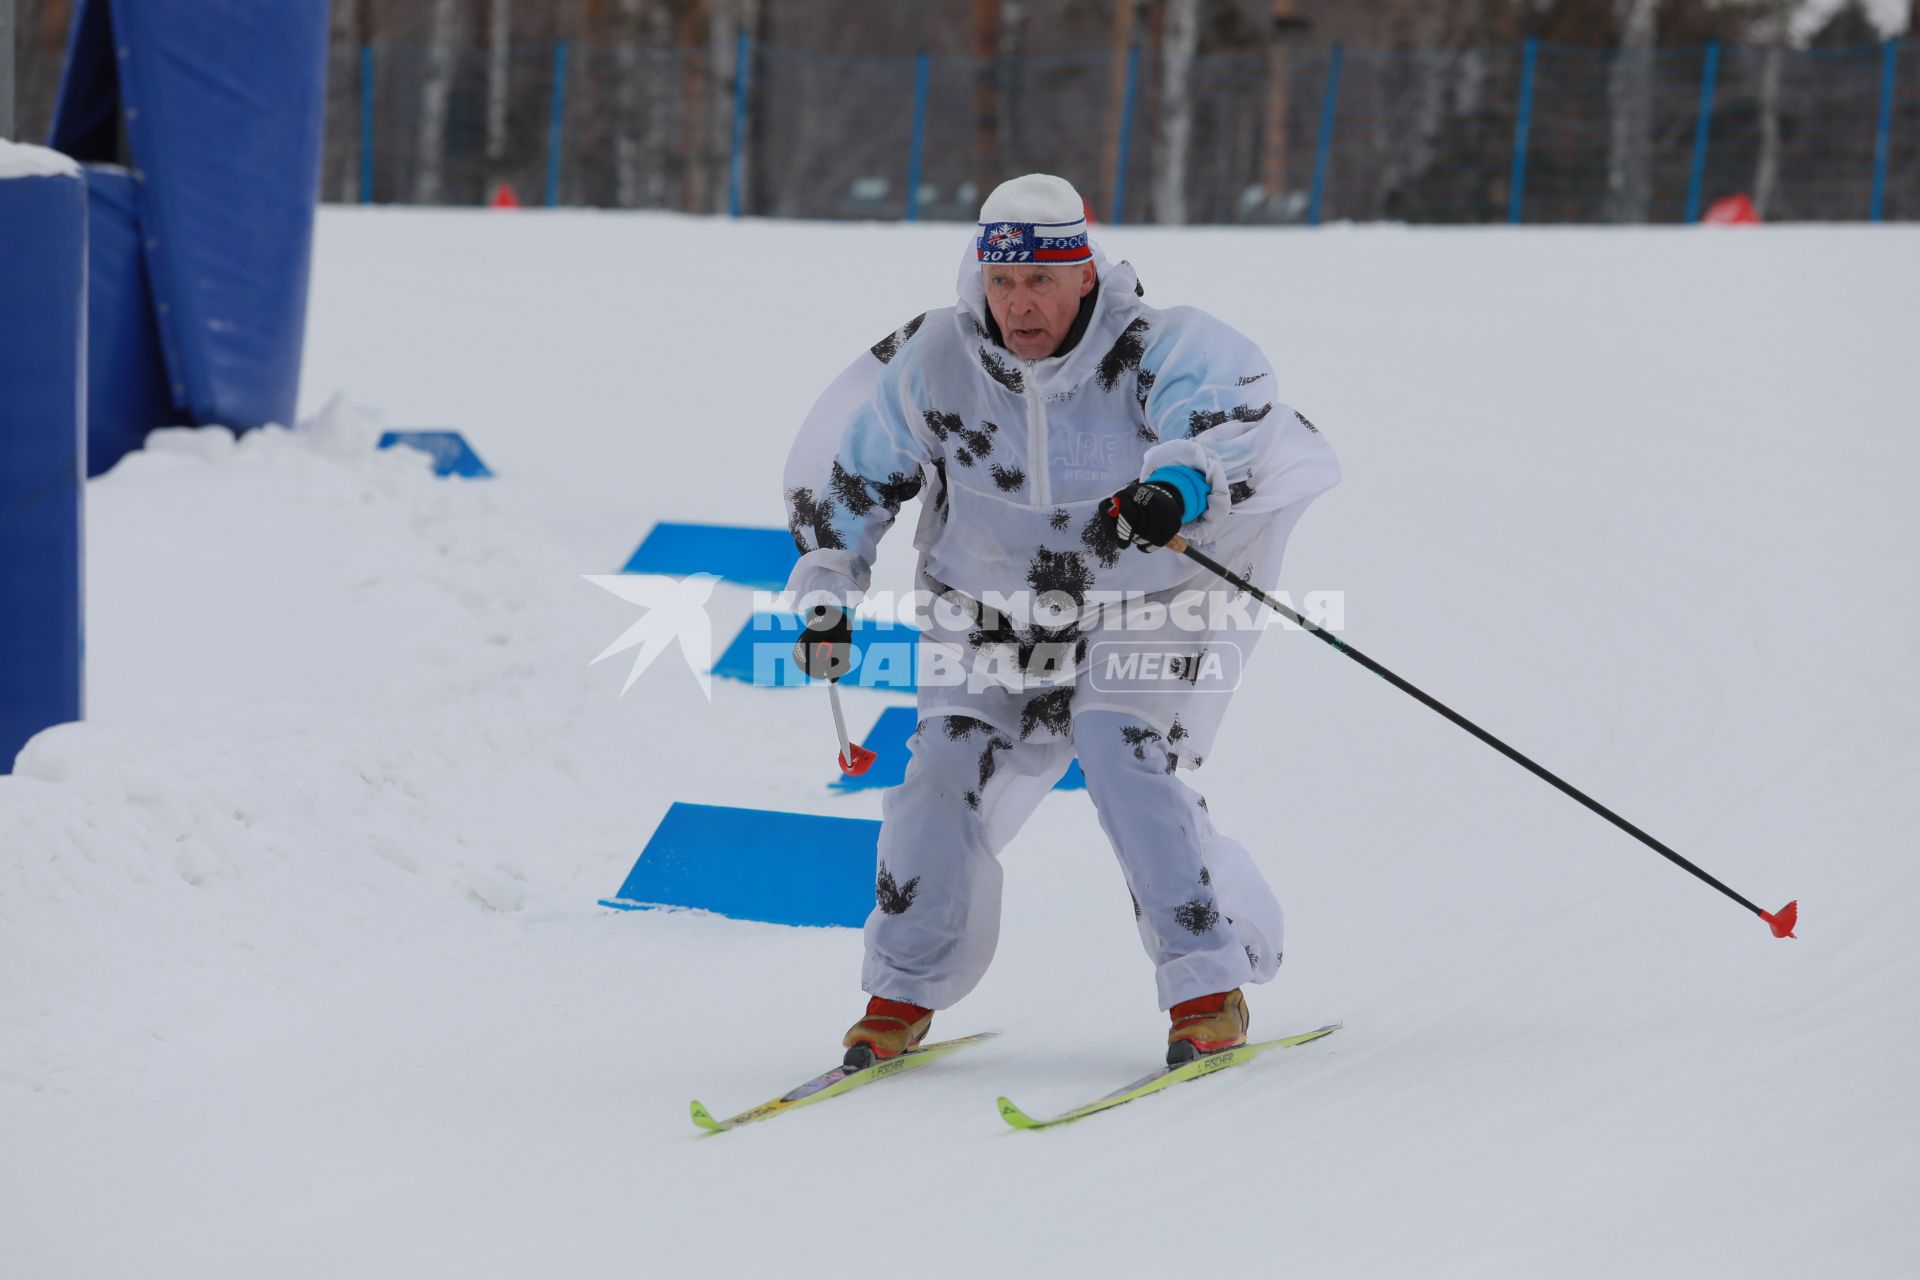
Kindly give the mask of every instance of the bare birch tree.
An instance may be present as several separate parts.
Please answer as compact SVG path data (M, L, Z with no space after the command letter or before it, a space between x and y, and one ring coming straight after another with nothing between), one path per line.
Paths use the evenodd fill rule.
M490 181L499 179L507 155L510 58L512 43L512 0L488 0L488 33L486 154Z
M1610 68L1608 90L1610 114L1606 216L1609 221L1635 223L1645 221L1650 213L1652 194L1651 168L1653 144L1654 43L1659 0L1614 0L1615 19L1620 41Z
M419 204L438 204L442 201L449 101L457 68L454 45L457 31L458 0L433 0L427 38L426 68L422 80L422 96L418 131L413 201Z
M1791 0L1770 0L1763 29L1766 46L1763 57L1758 106L1760 139L1753 186L1753 199L1756 210L1764 220L1774 213L1780 157L1780 98L1783 50L1788 38L1793 6Z
M641 204L642 175L646 159L637 128L644 113L642 103L643 77L638 39L645 0L618 0L618 27L614 61L616 71L614 136L615 142L615 202L618 207L631 208Z
M1155 213L1159 222L1173 226L1187 222L1187 189L1194 108L1192 76L1199 35L1198 0L1167 0L1163 44L1163 79L1160 139L1156 170Z

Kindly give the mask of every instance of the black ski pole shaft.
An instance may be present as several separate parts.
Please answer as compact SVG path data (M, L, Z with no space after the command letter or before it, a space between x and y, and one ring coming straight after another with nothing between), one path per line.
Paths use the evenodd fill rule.
M1167 543L1168 548L1186 556L1239 589L1245 591L1290 622L1334 648L1551 785L1764 920L1777 937L1790 937L1797 918L1797 900L1775 913L1768 912L1674 850L1498 738L1279 601L1187 543L1178 534Z

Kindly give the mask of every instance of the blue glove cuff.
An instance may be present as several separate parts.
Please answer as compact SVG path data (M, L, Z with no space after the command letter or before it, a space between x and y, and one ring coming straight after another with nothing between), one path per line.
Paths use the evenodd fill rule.
M1189 523L1201 517L1207 509L1210 487L1203 473L1193 467L1182 465L1167 465L1157 469L1147 477L1147 482L1161 482L1171 485L1181 494L1184 507L1182 523Z

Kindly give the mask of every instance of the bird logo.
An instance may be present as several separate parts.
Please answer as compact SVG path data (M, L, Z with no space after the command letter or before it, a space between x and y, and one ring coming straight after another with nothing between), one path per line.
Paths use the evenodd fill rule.
M679 579L650 575L581 575L589 582L630 603L642 606L647 612L589 662L590 666L630 649L638 649L621 691L622 697L663 652L677 644L685 661L696 677L706 698L711 702L712 626L706 607L719 577L702 573Z

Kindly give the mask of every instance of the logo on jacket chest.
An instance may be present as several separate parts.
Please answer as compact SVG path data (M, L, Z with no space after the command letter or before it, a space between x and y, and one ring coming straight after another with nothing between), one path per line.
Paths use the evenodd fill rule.
M1132 433L1129 428L1122 431L1065 428L1054 423L1049 433L1049 464L1054 475L1063 480L1106 480L1116 477L1131 478L1138 465L1138 454L1131 446Z

